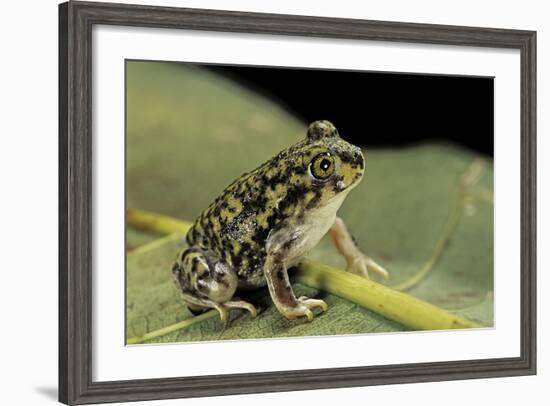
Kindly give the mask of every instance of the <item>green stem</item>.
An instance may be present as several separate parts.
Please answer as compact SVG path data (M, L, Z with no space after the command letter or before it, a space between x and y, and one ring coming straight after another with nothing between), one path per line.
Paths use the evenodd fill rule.
M127 209L127 224L139 229L161 235L170 234L178 234L185 235L191 226L193 224L172 217L137 209Z
M305 260L300 265L296 274L296 282L318 289L324 290L337 296L341 297L415 330L431 330L474 328L481 326L476 323L454 315L441 308L402 292L397 291L391 288L347 272L342 271L312 260Z

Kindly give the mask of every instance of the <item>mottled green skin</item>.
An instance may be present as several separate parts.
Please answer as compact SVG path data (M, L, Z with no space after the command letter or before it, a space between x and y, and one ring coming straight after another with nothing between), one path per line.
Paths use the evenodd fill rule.
M218 258L237 273L239 288L264 286L266 282L263 276L267 242L270 235L282 229L291 231L305 220L307 215L331 201L335 196L345 192L361 179L364 169L364 161L361 150L340 138L335 127L327 121L314 122L309 128L306 139L284 150L254 170L241 176L231 184L201 213L187 235L187 242L191 248L183 252L178 262L181 268L186 268L191 283L202 277L207 277L208 267L202 266L200 261L193 261L193 256L207 252L211 266ZM309 168L312 158L324 153L330 153L335 161L335 171L328 179L320 180L312 176Z

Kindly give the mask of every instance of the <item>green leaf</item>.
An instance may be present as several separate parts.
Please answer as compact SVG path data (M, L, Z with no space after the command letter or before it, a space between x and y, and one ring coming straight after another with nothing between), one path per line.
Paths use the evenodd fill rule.
M360 246L392 275L387 285L398 285L415 275L431 257L447 226L449 217L458 209L458 222L433 269L407 292L486 326L493 325L493 176L492 161L452 145L431 144L399 149L370 149L366 152L367 172L363 181L347 198L339 213L352 230ZM273 103L223 78L189 65L148 62L127 62L127 205L170 215L191 221L233 180L304 136L306 123L301 123ZM163 342L322 335L401 331L404 327L344 299L294 283L295 294L324 298L330 309L309 323L304 320L287 321L275 310L265 289L251 294L250 300L262 310L256 319L241 310L231 310L231 322L226 327L215 317L148 342ZM191 316L179 297L171 278L170 266L178 251L185 246L183 238L165 238L152 249L140 251L137 246L156 237L129 229L127 235L129 253L127 264L127 337L139 335L173 324ZM346 264L326 237L310 254L310 258L341 268ZM460 189L460 180L475 160L482 163L480 178L465 191Z

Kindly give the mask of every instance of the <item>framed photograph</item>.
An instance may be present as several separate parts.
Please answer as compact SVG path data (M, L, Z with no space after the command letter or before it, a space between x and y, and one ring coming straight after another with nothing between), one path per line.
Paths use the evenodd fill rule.
M69 1L59 6L59 213L59 401L70 404L162 399L536 374L535 147L536 32L529 31L390 22Z

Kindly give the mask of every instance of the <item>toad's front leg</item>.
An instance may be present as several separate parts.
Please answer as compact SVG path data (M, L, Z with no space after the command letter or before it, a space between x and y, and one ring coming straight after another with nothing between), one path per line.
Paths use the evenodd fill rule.
M345 257L347 264L347 271L368 278L369 276L369 271L373 272L384 278L388 278L389 274L385 269L361 251L356 244L342 219L337 216L329 232L332 239L339 252Z
M302 316L306 316L309 321L313 320L313 314L312 309L319 306L324 312L329 308L323 300L311 299L304 296L296 298L290 284L286 265L294 241L291 239L278 244L274 244L268 250L266 260L264 266L264 273L272 300L279 311L284 317L290 320L295 319Z

